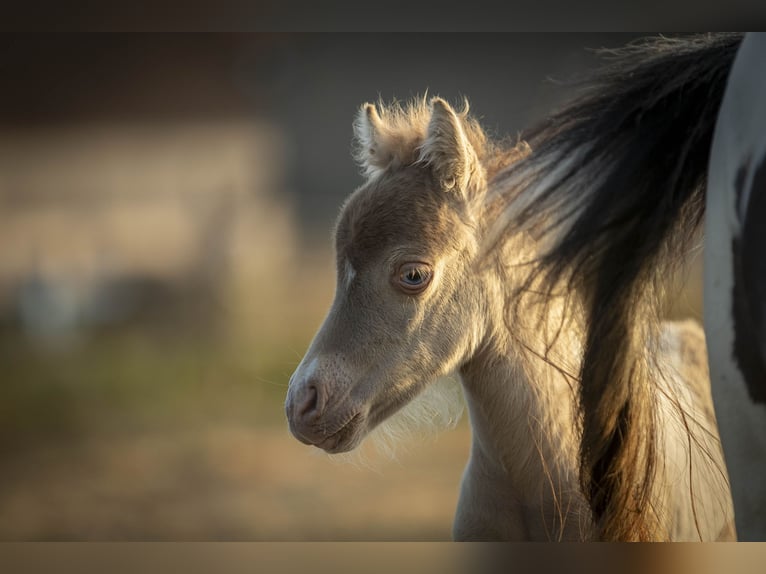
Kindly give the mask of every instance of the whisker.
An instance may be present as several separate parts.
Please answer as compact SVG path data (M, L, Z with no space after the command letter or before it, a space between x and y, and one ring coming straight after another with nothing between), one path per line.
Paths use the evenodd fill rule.
M252 379L262 383L280 387L284 388L288 388L288 384L269 380L258 376L253 376Z

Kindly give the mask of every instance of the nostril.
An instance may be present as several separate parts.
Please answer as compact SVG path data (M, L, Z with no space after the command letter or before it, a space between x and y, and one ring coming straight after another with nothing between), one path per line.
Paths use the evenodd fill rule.
M305 391L305 395L299 405L299 409L298 410L299 416L304 417L311 414L318 409L318 393L316 385L309 385Z

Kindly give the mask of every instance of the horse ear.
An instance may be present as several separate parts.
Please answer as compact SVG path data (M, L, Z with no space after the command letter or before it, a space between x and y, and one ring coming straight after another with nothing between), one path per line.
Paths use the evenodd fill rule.
M449 190L455 188L464 192L478 163L478 159L464 131L461 121L451 106L444 100L438 97L431 100L432 114L428 125L426 138L421 150L421 160L430 164L445 189Z
M360 165L368 175L385 168L390 160L386 155L381 144L381 137L386 128L374 104L366 103L361 106L353 125L356 145L355 158Z

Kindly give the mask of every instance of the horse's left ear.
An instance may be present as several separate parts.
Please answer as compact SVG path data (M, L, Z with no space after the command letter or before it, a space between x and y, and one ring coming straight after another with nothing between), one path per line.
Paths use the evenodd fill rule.
M379 114L374 104L366 103L360 107L353 125L356 145L355 158L368 176L384 169L391 161L391 155L384 144L386 131L386 127Z
M474 150L467 138L460 119L451 106L444 100L438 97L431 100L432 114L428 125L426 138L421 148L421 160L431 165L444 188L448 190L457 189L464 193L468 186L473 172L477 171L478 165L478 159Z

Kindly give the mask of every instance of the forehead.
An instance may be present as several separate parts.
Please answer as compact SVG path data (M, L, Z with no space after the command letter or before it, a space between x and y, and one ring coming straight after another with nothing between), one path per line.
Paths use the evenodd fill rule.
M356 267L374 259L396 247L410 247L425 254L443 251L456 243L460 223L459 206L448 193L437 187L428 171L411 168L391 174L385 174L358 189L348 200L341 213L336 230L336 249L339 260L346 258Z

